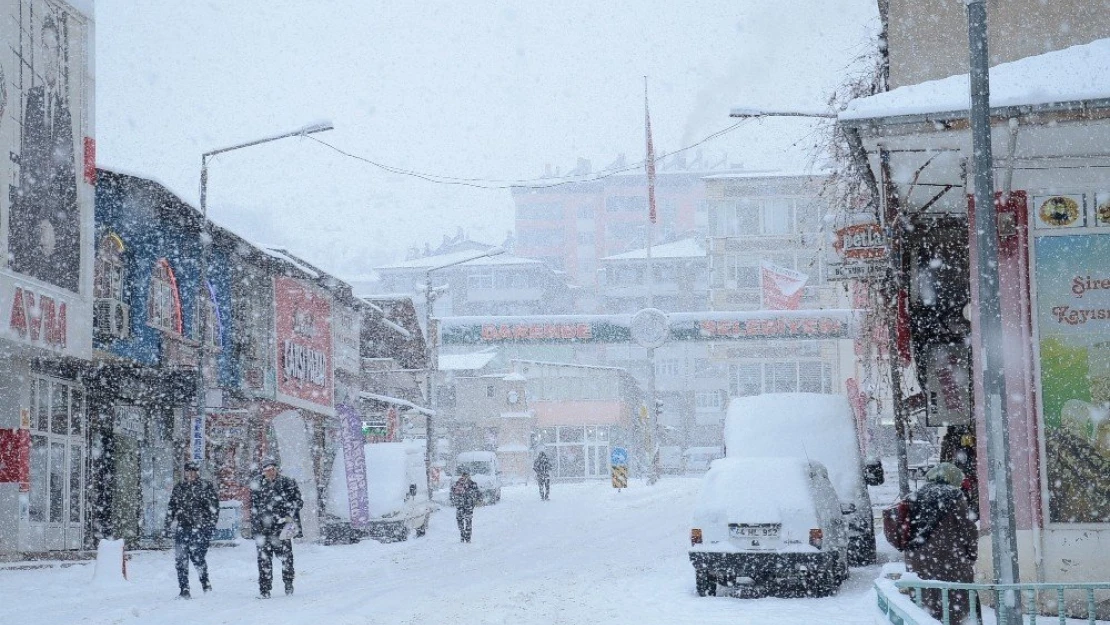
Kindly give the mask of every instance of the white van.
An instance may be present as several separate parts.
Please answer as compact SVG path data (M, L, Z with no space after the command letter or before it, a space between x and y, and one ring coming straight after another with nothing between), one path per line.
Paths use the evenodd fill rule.
M365 464L366 512L369 520L364 527L352 528L349 490L343 450L337 452L328 489L325 534L325 543L356 542L364 536L387 542L407 540L412 532L418 537L425 535L430 515L437 508L428 498L424 459L424 443L419 441L364 444L363 448Z
M849 546L849 561L853 566L874 563L876 546L873 515L867 486L880 484L883 480L882 470L877 459L865 467L861 457L855 423L847 398L841 395L808 393L774 393L731 399L725 423L725 454L727 458L777 456L816 461L824 464L841 503L855 509L848 518Z
M481 502L487 504L494 504L500 501L502 488L501 475L496 453L488 451L471 451L461 453L457 456L455 464L452 470L453 475L447 487L456 480L462 469L467 470L471 478L477 485L481 493Z
M693 518L689 556L695 569L696 588L699 596L716 595L717 584L733 586L747 577L753 586L765 590L796 588L808 595L823 596L833 593L848 576L848 538L844 512L824 466L815 461L776 457L726 458L715 461L703 480Z

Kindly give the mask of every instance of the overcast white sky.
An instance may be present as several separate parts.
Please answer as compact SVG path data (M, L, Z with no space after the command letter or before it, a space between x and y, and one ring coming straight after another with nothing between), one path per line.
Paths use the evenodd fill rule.
M197 203L201 153L329 119L337 129L317 136L346 151L398 167L468 178L515 179L539 177L547 163L567 171L582 156L601 169L623 151L631 162L644 158L643 77L648 75L656 152L678 149L729 125L731 105L816 107L843 77L853 58L868 50L878 23L874 0L708 0L690 2L565 0L551 2L322 0L98 0L96 4L96 119L99 165L154 178L193 204ZM473 239L499 242L514 223L510 193L441 185L383 172L299 137L219 156L210 166L209 209L212 218L255 242L279 244L349 279L402 257L408 247L438 240L462 226ZM807 125L794 119L754 123L703 146L749 168L799 169L809 162L805 154Z

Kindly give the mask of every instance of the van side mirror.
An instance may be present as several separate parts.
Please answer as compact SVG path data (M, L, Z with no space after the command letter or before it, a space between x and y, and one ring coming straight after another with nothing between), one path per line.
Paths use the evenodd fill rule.
M841 510L843 515L850 515L855 513L857 509L856 503L852 503L841 503Z
M867 486L876 486L884 483L885 479L884 470L879 458L869 458L864 465L864 481Z

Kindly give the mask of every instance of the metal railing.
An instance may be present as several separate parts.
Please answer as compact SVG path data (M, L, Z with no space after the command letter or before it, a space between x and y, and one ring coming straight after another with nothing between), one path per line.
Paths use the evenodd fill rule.
M1110 582L1090 583L1030 583L1008 584L979 584L918 580L896 580L893 585L901 591L908 590L917 606L925 610L923 589L936 589L940 591L942 612L941 622L945 625L959 625L950 621L951 593L955 591L968 591L969 621L978 625L983 623L979 598L992 599L996 607L1001 601L1015 606L1020 602L1023 608L1021 621L1036 625L1039 619L1045 623L1057 618L1060 625L1065 625L1068 618L1083 618L1075 616L1085 611L1088 625L1095 625L1099 604L1096 600L1096 591L1110 591ZM887 598L880 587L876 585L879 607L887 615L892 623L910 625L916 621ZM1020 625L999 621L997 625ZM1110 607L1102 605L1104 611Z

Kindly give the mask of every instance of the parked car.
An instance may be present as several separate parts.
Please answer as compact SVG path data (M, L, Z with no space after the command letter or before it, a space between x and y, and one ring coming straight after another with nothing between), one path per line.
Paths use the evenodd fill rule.
M819 461L826 466L832 483L842 504L853 506L854 512L848 517L849 547L849 561L853 566L874 563L876 556L874 519L867 486L881 484L884 479L881 463L876 458L866 464L862 461L854 418L847 398L841 395L808 393L774 393L731 399L725 423L725 455L729 458L777 456Z
M481 503L488 504L494 504L500 501L502 488L500 467L495 452L483 451L471 451L460 453L457 457L452 471L453 475L445 484L449 488L458 477L463 469L468 471L472 480L476 483L481 493Z
M701 447L690 447L683 452L686 472L691 473L702 473L708 470L712 462L717 459L724 457L724 450L719 446L705 446Z
M373 538L384 542L405 541L413 533L418 537L425 535L430 515L437 508L427 497L423 442L392 442L364 444L366 502L368 522L356 525L351 523L349 485L358 481L348 482L343 451L337 452L329 485L325 529L325 543L356 542L362 538Z
M824 466L818 462L791 458L744 457L717 459L703 479L693 518L689 556L695 570L696 589L699 596L716 595L718 585L732 586L745 582L766 591L799 590L807 595L822 596L834 593L848 576L848 539L845 516L855 510L850 503L842 508Z

